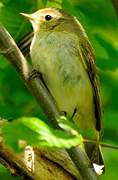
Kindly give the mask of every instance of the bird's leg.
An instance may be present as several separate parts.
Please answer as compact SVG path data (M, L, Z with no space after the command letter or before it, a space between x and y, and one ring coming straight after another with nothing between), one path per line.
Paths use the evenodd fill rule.
M75 108L73 113L71 117L68 118L72 120L75 115L77 111L77 109ZM61 111L64 116L68 117L68 113L65 111Z
M49 91L49 90L45 83L42 73L38 71L35 69L33 69L29 76L29 80L34 79L38 77L39 77L42 82L48 91Z
M72 120L75 115L77 111L77 108L75 108L71 117Z
M41 80L42 78L42 74L38 71L34 69L33 69L29 76L29 80L34 78L35 80L36 77L40 77Z
M67 117L67 112L65 111L61 111L62 114L66 117Z

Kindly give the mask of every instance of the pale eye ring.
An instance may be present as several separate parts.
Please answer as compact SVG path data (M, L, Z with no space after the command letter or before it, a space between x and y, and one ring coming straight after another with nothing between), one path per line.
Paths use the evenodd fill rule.
M52 19L52 16L50 15L46 15L45 18L46 21L48 21Z

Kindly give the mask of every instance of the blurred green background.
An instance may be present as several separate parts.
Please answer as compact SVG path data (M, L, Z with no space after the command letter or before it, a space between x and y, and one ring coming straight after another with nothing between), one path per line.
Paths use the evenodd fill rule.
M104 126L102 138L103 142L111 144L118 145L118 130L117 126L118 112L118 20L115 9L111 0L57 0L57 3L52 0L49 1L45 0L0 0L0 24L4 25L16 41L17 42L26 34L31 31L31 27L29 22L19 15L20 12L32 13L38 9L47 6L53 6L59 7L62 2L62 8L74 15L79 19L81 23L84 27L87 33L95 51L96 59L97 64L100 77L101 88L102 106L104 111L103 120L103 126ZM19 117L26 116L36 116L45 119L41 109L38 107L36 102L24 85L18 76L15 71L7 61L0 55L0 116L9 119L15 119ZM118 154L117 150L110 149L106 148L102 148L103 153L105 158L106 169L106 173L99 178L105 180L110 180L108 179L116 180L118 174L117 170L118 158ZM20 179L10 176L6 169L2 166L0 166L0 179L5 179L9 180L16 179Z

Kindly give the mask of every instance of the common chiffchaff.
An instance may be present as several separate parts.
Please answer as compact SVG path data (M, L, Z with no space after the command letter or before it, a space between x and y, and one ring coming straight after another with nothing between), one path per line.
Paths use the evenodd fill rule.
M30 51L33 67L42 74L43 79L50 92L54 98L60 110L66 112L68 117L70 117L74 122L79 127L80 131L85 139L94 140L98 142L95 144L89 143L85 144L85 148L88 155L92 162L100 164L102 163L102 158L99 149L98 145L101 127L101 110L99 93L98 80L96 69L95 60L90 43L86 34L83 28L80 23L76 18L61 10L53 8L48 8L39 10L32 14L21 14L29 19L32 24L34 31L34 36L31 44Z

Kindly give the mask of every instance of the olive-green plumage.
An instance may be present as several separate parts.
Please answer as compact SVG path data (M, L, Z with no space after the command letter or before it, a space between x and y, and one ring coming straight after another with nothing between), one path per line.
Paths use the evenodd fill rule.
M101 110L100 103L98 82L96 70L96 66L94 61L94 57L91 46L85 33L84 30L78 20L74 17L60 10L53 8L47 8L38 11L30 15L23 14L29 18L33 26L34 31L34 35L30 50L32 61L33 67L41 73L44 81L47 87L54 98L60 110L66 112L69 117L73 117L72 119L80 129L82 133L84 138L99 141L99 135L101 128ZM100 163L101 157L99 160L100 154L96 145L90 144L86 146L88 156L92 159L95 151L97 155L95 155L94 160L96 163Z

